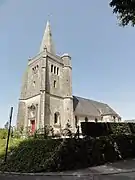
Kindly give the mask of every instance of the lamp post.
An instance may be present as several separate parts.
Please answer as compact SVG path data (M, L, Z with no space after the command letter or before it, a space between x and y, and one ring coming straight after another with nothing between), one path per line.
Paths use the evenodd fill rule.
M13 107L11 107L10 115L9 120L9 124L8 133L6 146L5 159L5 163L7 159L8 148L9 142L10 133L11 129L11 125L13 112Z

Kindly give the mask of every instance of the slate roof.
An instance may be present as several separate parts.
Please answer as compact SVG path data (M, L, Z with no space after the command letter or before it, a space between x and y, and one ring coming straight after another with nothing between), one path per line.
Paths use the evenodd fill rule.
M81 97L73 96L73 106L75 114L78 114L88 116L94 116L109 115L114 115L120 117L111 107L104 103L88 99L86 99Z

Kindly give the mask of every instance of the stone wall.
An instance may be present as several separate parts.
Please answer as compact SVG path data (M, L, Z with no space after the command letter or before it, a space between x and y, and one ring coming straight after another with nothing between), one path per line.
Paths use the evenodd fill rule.
M25 119L26 106L25 102L24 102L20 100L19 103L18 108L17 121L17 129L20 129L22 126L24 129Z

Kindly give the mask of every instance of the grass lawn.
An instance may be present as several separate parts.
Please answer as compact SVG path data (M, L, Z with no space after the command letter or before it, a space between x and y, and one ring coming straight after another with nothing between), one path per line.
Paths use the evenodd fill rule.
M56 150L61 143L61 140L59 139L38 139L30 138L28 139L21 139L23 140L17 139L12 139L10 140L9 149L12 147L13 148L8 155L7 161L5 165L2 160L3 160L3 156L5 153L5 148L6 142L5 140L1 140L0 149L1 153L0 158L0 171L22 172L39 172L50 171L54 168L51 167L55 166L55 162L53 159L55 158L56 160Z
M7 140L5 139L0 139L0 156L2 156L5 152ZM12 147L16 146L23 140L17 139L10 139L9 144L9 148Z

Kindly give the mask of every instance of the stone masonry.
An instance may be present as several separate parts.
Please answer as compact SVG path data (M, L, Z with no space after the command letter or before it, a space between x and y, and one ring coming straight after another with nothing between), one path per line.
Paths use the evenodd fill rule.
M27 69L24 75L21 92L21 96L19 100L19 104L17 122L17 127L23 126L23 128L31 127L34 121L34 127L33 125L34 130L45 127L43 125L49 125L54 128L56 132L59 132L60 128L64 128L68 122L72 126L70 127L74 128L73 119L73 113L72 80L71 73L72 71L71 58L67 53L60 57L56 55L53 44L50 26L49 21L47 23L43 38L41 45L39 54L33 58L29 59Z
M24 129L29 128L33 132L38 129L42 128L46 125L52 126L57 134L58 133L67 126L67 122L70 126L72 131L76 131L76 126L81 122L85 120L90 121L96 121L94 120L103 121L118 121L122 118L111 108L106 104L78 97L72 96L72 71L71 58L68 54L64 54L61 56L56 55L49 22L47 22L46 28L44 33L39 52L36 56L28 60L28 64L26 70L24 74L18 108L17 124L17 128L23 127Z

